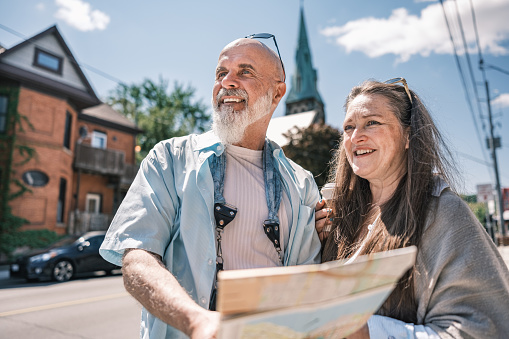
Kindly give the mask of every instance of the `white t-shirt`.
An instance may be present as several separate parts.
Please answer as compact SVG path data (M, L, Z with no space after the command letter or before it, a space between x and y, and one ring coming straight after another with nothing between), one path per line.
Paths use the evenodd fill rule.
M264 232L263 222L268 219L268 210L265 192L262 159L262 151L248 149L231 145L227 145L226 150L226 165L224 189L223 195L227 203L236 207L238 212L234 220L225 227L222 236L221 246L225 270L281 266L277 251ZM278 213L280 225L280 241L282 249L281 256L284 257L284 251L287 247L289 236L289 225L291 225L291 205L283 187L280 207Z

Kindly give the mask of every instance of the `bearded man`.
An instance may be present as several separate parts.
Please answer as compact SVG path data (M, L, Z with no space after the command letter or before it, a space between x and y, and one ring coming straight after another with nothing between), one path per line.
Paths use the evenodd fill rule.
M280 147L266 138L267 127L274 111L286 91L283 63L277 54L256 39L235 40L222 50L218 61L212 101L214 114L212 131L202 134L169 139L158 143L141 164L138 174L112 222L100 251L105 259L121 266L125 287L143 306L141 325L141 338L215 338L219 325L219 313L214 311L217 271L224 270L320 263L320 242L315 230L315 205L320 197L312 175L285 157Z

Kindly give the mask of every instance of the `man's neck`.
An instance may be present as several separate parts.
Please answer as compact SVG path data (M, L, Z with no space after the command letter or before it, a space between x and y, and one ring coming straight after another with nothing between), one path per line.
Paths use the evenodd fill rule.
M238 143L234 144L234 146L237 146L253 150L262 150L264 146L265 141L264 139L260 140L254 139L244 138Z

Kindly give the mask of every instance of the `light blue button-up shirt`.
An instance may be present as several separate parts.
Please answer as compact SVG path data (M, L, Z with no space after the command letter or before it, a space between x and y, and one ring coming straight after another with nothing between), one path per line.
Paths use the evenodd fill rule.
M124 249L137 247L160 255L167 268L196 302L204 308L208 307L211 290L215 273L215 224L213 212L214 196L213 184L208 158L214 154L219 155L224 151L224 146L211 131L203 134L174 138L158 143L143 161L136 177L114 218L100 250L101 255L107 260L120 266ZM292 210L292 221L288 246L284 254L284 265L311 264L320 262L320 242L315 229L314 213L316 203L320 198L319 192L312 175L285 157L280 147L273 142L273 155L279 166L285 192L289 198ZM143 309L141 325L141 338L186 338L183 333L169 326Z

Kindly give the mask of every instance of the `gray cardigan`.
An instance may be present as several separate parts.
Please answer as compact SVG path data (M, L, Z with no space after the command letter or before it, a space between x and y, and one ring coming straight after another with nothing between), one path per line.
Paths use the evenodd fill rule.
M509 338L509 271L498 250L482 226L475 217L466 203L449 189L445 189L438 198L434 199L416 258L415 293L417 304L417 323L428 326L438 333L441 338Z

